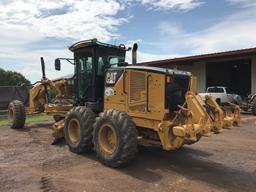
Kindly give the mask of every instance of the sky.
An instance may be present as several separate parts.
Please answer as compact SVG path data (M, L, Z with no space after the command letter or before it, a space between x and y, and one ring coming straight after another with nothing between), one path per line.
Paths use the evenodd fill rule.
M256 47L256 0L143 0L0 0L0 68L8 70L12 70L20 72L33 82L41 79L41 74L40 57L44 57L46 64L46 76L51 79L68 74L73 73L73 66L67 63L63 63L62 70L58 72L54 70L54 59L58 57L65 57L72 58L72 54L68 49L69 46L78 41L87 39L96 38L100 41L117 45L122 44L130 46L135 42L139 43L138 56L138 61L148 61L217 52ZM127 61L131 59L130 52L127 52Z

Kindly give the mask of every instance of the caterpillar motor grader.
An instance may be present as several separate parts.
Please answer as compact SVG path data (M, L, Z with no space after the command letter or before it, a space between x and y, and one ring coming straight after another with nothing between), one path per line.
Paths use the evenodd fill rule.
M232 113L224 112L212 97L208 96L203 100L196 94L196 78L192 76L190 72L146 66L139 66L136 61L137 44L134 44L132 51L132 65L128 65L125 61L125 55L128 50L124 45L116 46L102 43L95 39L77 42L69 48L74 54L74 69L75 73L72 96L72 105L59 104L58 108L56 104L47 104L47 87L57 87L44 77L37 92L35 86L31 91L29 112L45 112L62 117L53 125L54 135L57 138L64 136L67 144L72 152L77 153L89 152L94 149L100 161L110 167L117 167L125 165L133 159L137 151L137 144L159 146L168 151L177 149L186 144L192 144L198 142L202 136L209 136L213 133L219 133L225 128L240 124L240 108L233 105ZM23 128L25 120L24 105L17 100L9 104L9 120L12 128ZM61 70L61 59L55 59L55 70ZM36 108L38 101L43 109Z

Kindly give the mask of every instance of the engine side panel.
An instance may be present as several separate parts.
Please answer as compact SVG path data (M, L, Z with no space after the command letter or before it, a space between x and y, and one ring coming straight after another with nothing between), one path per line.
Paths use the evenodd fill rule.
M137 125L143 127L156 128L156 124L163 120L165 114L168 112L165 108L165 74L147 71L142 71L131 69L123 69L120 73L120 69L112 70L107 71L105 82L104 108L105 110L113 108L125 111L131 116Z

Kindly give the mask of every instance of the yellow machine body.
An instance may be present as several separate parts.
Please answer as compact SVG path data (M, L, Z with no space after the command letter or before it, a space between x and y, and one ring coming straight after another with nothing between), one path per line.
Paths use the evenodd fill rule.
M167 75L155 72L132 69L125 69L123 73L114 86L111 87L105 86L104 110L115 109L127 112L132 118L139 130L139 142L148 145L161 145L164 150L173 150L179 148L185 144L192 144L198 141L203 136L210 136L211 132L220 133L223 128L231 127L234 123L239 124L240 120L239 112L237 106L235 112L235 116L224 116L222 109L219 106L211 97L207 97L207 101L203 101L196 92L196 78L191 75L189 87L185 95L185 103L176 111L168 109L165 104L166 96L166 76ZM209 111L206 106L211 107Z
M203 136L210 136L211 132L218 133L222 132L222 128L230 128L234 125L240 125L240 108L234 105L231 105L234 113L226 112L224 114L223 110L211 96L207 96L204 101L196 92L197 80L195 76L190 77L189 87L185 95L185 101L182 106L179 106L179 110L175 111L171 111L165 106L166 94L166 75L150 71L146 71L133 69L125 69L122 75L116 83L114 87L109 87L105 84L104 110L113 109L118 109L126 112L132 118L139 130L142 130L138 138L140 143L146 145L160 145L166 150L173 150L181 147L185 144L192 144L196 142ZM53 124L53 136L57 139L63 137L63 130L65 122L65 117L67 113L73 106L72 98L68 90L68 84L66 80L61 80L54 82L47 79L37 84L30 90L29 101L29 114L44 112L53 115L59 116L62 118ZM45 85L48 91L53 91L56 95L54 103L46 103Z

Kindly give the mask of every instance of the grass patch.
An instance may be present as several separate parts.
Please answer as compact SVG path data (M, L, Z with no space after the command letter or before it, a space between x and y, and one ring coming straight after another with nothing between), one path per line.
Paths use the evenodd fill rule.
M28 125L32 123L39 122L49 121L53 121L53 117L51 115L43 114L43 113L41 114L27 115L26 120L26 125ZM7 126L9 124L8 121L8 117L6 116L0 116L0 126Z

